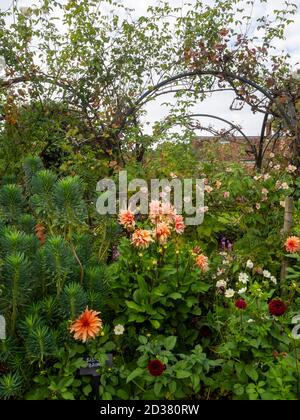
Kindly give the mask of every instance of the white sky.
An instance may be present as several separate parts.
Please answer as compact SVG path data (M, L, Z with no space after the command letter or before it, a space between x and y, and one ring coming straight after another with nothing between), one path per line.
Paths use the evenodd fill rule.
M250 110L246 108L241 111L230 111L229 108L232 102L233 97L228 93L219 92L198 105L193 109L193 113L199 113L214 114L233 122L239 124L248 135L259 135L262 117L256 113L254 116ZM295 22L288 28L285 41L279 42L277 46L280 50L284 49L291 55L293 63L299 68L300 56L300 0L294 0L298 7L298 13L295 18ZM145 119L152 124L155 121L160 120L166 116L168 112L166 108L161 104L169 99L166 94L162 99L159 99L147 106L147 115ZM284 8L284 0L269 0L263 5L258 4L254 7L253 14L254 19L260 16L266 15L276 8ZM119 0L126 6L134 9L137 16L145 14L148 6L157 4L156 0ZM26 7L31 6L36 2L33 0L17 0L18 7ZM0 0L0 8L3 10L7 9L12 5L12 0ZM181 0L168 0L172 6L180 6L185 2ZM225 128L224 124L213 123L216 128ZM212 123L212 120L206 120L202 119L203 124ZM192 3L196 0L190 0L189 3ZM207 4L212 1L206 0ZM151 132L150 127L146 130Z

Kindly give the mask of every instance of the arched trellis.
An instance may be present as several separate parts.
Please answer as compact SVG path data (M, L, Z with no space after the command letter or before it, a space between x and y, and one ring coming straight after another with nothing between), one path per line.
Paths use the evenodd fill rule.
M238 81L254 89L262 94L264 98L268 100L268 105L265 110L259 140L258 148L254 151L252 143L251 145L255 158L257 167L260 168L266 151L271 142L278 139L281 131L281 126L279 129L268 141L267 146L265 146L265 134L269 116L273 114L282 119L287 127L293 132L295 132L295 120L290 115L280 101L276 101L276 96L270 91L244 76L227 71L209 70L195 70L180 73L174 76L167 78L153 86L144 92L127 110L119 130L122 130L126 124L128 120L133 115L148 102L165 93L171 93L172 90L165 91L160 92L161 89L169 86L176 82L189 78L193 78L199 76L212 76L228 83L231 84L235 81ZM249 145L249 138L243 133L245 140ZM300 151L300 139L296 139L296 143L298 143ZM210 116L213 118L221 120L221 118L217 116ZM185 88L175 90L177 91L182 90L184 92ZM225 123L233 124L228 121L224 120ZM271 106L275 105L275 107L271 111Z
M216 120L224 123L230 127L225 133L213 133L216 136L223 136L234 131L238 132L245 142L250 148L255 160L256 167L260 169L262 164L263 158L271 143L273 143L273 147L275 146L276 142L280 136L280 128L271 136L268 139L267 143L264 142L265 138L264 133L265 128L262 128L263 132L258 138L258 144L256 144L252 141L250 137L246 135L244 131L239 126L224 118L212 114L198 113L196 114L190 114L181 116L172 126L177 125L181 125L184 120L196 118L206 118ZM195 129L204 130L212 133L210 129L203 127L202 125L198 127L194 126ZM266 113L264 119L263 123L263 127L265 127L265 122L268 118L269 113ZM214 139L215 137L210 137Z
M263 121L260 136L259 146L255 156L258 167L261 167L262 162L266 149L264 145L266 127L270 115L274 115L282 119L285 125L292 133L296 133L296 128L297 123L295 117L288 110L289 106L285 107L278 101L276 101L276 97L272 92L246 77L228 71L212 70L194 70L180 73L171 77L167 78L148 89L130 104L121 117L118 115L119 124L117 129L113 129L113 136L117 150L121 151L121 146L119 136L122 131L130 122L130 117L133 117L145 104L159 96L168 93L189 90L184 87L174 90L162 91L163 88L168 87L177 82L192 78L204 76L212 76L232 86L233 82L237 81L250 87L261 93L266 100L268 100L268 104L265 108ZM39 81L42 82L55 84L60 87L78 95L67 81L62 80L58 81L44 74L33 74L31 75L22 76L6 81L4 80L0 81L0 87L10 87L19 83ZM294 143L294 155L300 155L300 138L299 135ZM79 98L86 108L86 114L90 109L88 102L83 98ZM281 133L279 129L269 141L269 143ZM207 92L207 88L199 92L199 95ZM98 132L97 138L101 137L102 133ZM211 93L216 91L220 89L213 89ZM106 130L102 126L102 131ZM226 91L231 89L222 89ZM233 86L233 91L236 90Z

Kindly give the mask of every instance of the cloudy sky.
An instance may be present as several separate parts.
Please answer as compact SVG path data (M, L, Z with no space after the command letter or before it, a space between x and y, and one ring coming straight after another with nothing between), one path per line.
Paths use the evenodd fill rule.
M232 102L233 97L227 93L219 93L208 99L204 102L196 106L193 112L198 113L214 114L240 125L248 135L256 135L260 132L260 128L262 117L257 115L253 115L251 111L245 108L241 111L230 111L229 108ZM296 69L300 67L300 53L300 0L293 0L298 6L298 12L294 23L289 26L287 33L286 40L278 43L278 50L286 50L291 56ZM167 115L167 110L161 103L170 99L165 97L162 100L148 105L146 120L151 123L161 119ZM280 8L284 8L285 0L269 0L263 5L255 5L253 11L253 19L258 17L270 14L273 9ZM157 0L119 0L126 6L135 9L136 16L145 14L148 6L157 4ZM32 0L17 0L18 7L26 7L31 6L35 3L39 3ZM12 0L0 0L0 8L3 10L7 9L12 5ZM168 0L172 6L182 6L184 0ZM224 128L224 124L213 124L218 128ZM203 125L212 121L202 120ZM211 3L211 0L205 0L206 3ZM196 0L190 0L189 3L192 3Z

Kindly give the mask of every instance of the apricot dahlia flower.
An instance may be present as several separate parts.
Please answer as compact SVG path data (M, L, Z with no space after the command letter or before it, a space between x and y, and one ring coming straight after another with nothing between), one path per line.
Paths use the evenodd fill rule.
M148 247L153 240L151 233L149 230L138 229L133 233L131 241L133 243L132 244L138 248L148 248Z
M183 219L184 218L180 215L175 215L175 229L176 233L181 234L185 233L184 232L185 226Z
M95 339L102 329L103 324L101 318L97 316L101 313L93 310L86 308L84 312L80 315L78 319L74 321L70 327L70 332L74 334L74 339L79 340L85 342L89 339Z
M126 229L133 229L135 225L135 219L134 214L131 210L127 209L128 210L121 210L119 214L119 218L118 219L120 224Z
M164 244L167 240L168 238L171 234L171 230L169 226L165 223L163 222L158 224L155 230L155 235L158 241L162 244Z
M291 253L295 253L300 251L300 238L296 236L292 236L288 237L285 243L285 247L286 251Z
M208 257L203 254L201 254L197 256L195 261L197 266L203 271L207 271L208 269Z

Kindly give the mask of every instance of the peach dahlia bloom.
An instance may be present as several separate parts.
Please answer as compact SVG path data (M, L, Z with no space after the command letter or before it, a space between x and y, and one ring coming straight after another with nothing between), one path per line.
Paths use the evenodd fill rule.
M80 315L78 319L74 321L70 327L70 332L74 334L74 339L79 340L85 343L89 339L95 339L98 334L99 334L101 330L103 325L102 320L97 316L101 313L93 310L87 309Z
M300 238L296 236L291 236L289 237L288 237L284 245L287 252L294 253L299 252L300 250Z
M147 230L140 229L136 229L132 236L131 242L135 247L140 248L148 248L148 247L153 240L152 236L151 235L151 231Z
M185 233L184 232L185 226L183 219L184 218L180 215L175 215L174 221L175 223L175 229L176 233L181 234Z
M208 257L203 254L201 254L197 256L195 260L196 265L203 271L207 271L208 269Z
M158 241L162 244L166 242L168 238L171 234L171 230L169 226L164 222L162 222L158 224L155 230L155 235Z
M118 219L120 224L126 229L133 229L135 225L135 219L134 214L131 210L127 209L128 210L121 210L119 214L119 218Z

